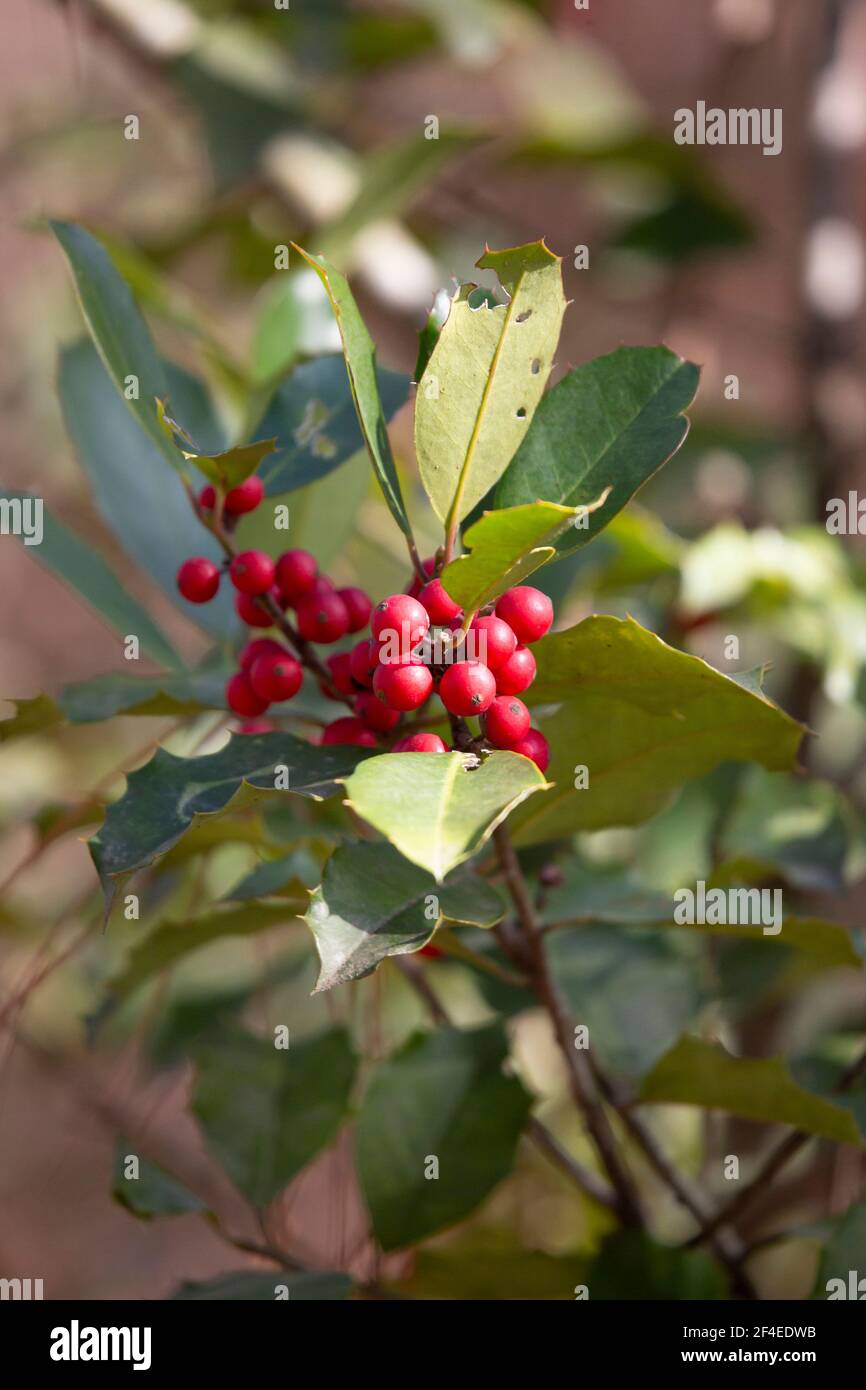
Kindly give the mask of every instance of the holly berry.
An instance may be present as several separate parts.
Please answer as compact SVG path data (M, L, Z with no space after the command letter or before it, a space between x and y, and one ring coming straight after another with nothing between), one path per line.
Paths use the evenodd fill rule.
M441 948L429 943L419 949L417 954L423 957L433 959L440 958L446 954Z
M553 606L549 596L530 586L517 586L501 596L496 605L496 614L510 626L521 644L536 642L550 629L553 619Z
M298 630L305 640L326 644L337 641L349 631L349 615L345 604L336 592L327 592L319 595L311 595L300 600L296 608Z
M372 691L359 694L355 702L356 712L367 726L379 733L389 733L395 728L400 718L400 710L390 708L380 701Z
M327 726L323 732L321 740L322 745L345 744L352 744L362 746L376 746L377 739L375 733L364 725L361 719L353 717L343 717L334 721Z
M296 549L283 553L278 559L276 567L276 581L286 602L293 606L310 591L317 577L318 567L315 558L306 550Z
M470 631L475 633L474 641L478 659L496 674L515 651L517 644L517 639L513 630L502 618L492 615L478 617L473 620Z
M439 735L427 732L418 732L404 736L393 745L392 752L448 752L448 747Z
M214 508L216 500L216 493L213 484L207 484L199 491L198 498L199 507L203 510L209 511Z
M339 597L343 600L349 614L349 632L353 633L361 630L367 626L373 609L373 604L366 592L359 587L349 586L337 590Z
M298 661L288 653L265 653L255 660L248 674L249 682L257 696L269 703L285 701L293 697L300 688L303 680L303 670Z
M249 626L265 628L273 625L274 619L261 602L261 597L238 592L235 598L235 608L240 618ZM277 595L277 590L271 590L272 597Z
M275 653L279 655L285 655L285 649L275 639L265 638L253 639L244 646L239 657L239 665L241 670L248 673L251 667L257 658L267 653Z
M371 627L373 637L378 640L380 649L384 649L387 661L399 660L408 654L426 634L430 625L430 619L426 610L417 600L406 594L397 594L384 599L376 607L373 613Z
M433 677L428 667L421 662L410 658L406 661L383 664L376 669L373 681L373 689L377 697L392 710L409 711L419 708L433 691Z
M431 580L419 591L418 600L428 613L431 623L438 625L446 625L459 616L462 612L461 606L450 597L440 579L436 578Z
M229 490L225 497L224 510L231 515L237 515L247 513L256 509L264 497L264 485L259 477L252 475L240 484Z
M418 598L425 583L415 574L405 593L414 598ZM435 556L425 559L422 563L422 568L426 576L432 577L435 570Z
M342 652L330 655L325 663L330 673L337 694L333 693L324 683L320 681L320 688L327 698L335 699L340 696L347 697L355 694L355 687L352 680L350 665L350 653Z
M268 707L269 701L260 697L253 688L249 678L244 672L238 672L230 678L227 683L225 692L228 706L237 714L248 717L255 717L265 712Z
M358 686L372 689L374 673L378 665L378 645L375 640L365 639L354 646L349 655L351 676Z
M247 720L240 726L237 732L241 734L259 734L273 732L275 727L269 720Z
M492 703L486 713L484 721L485 735L496 747L507 749L512 748L528 734L531 720L529 711L523 702L513 696L499 695Z
M538 730L530 729L523 739L511 747L511 751L521 754L534 762L542 773L546 771L550 758L550 751L548 741Z
M442 677L439 687L439 694L447 710L454 715L465 716L484 713L491 705L496 697L496 679L487 666L477 661L464 661L449 666Z
M232 582L237 590L245 594L260 595L271 589L275 582L276 572L274 563L270 556L261 551L252 550L240 553L233 558L229 571Z
M509 658L495 672L498 691L500 695L518 695L530 687L535 678L537 667L535 658L530 648L518 646Z
M213 599L219 587L220 571L214 562L204 557L192 557L184 562L178 570L176 580L178 589L183 597L192 603L203 603Z

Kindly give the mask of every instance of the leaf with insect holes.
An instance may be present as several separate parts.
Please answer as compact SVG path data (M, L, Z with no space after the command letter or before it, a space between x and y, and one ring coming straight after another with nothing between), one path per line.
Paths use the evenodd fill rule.
M122 637L133 634L138 637L142 650L161 665L176 669L184 664L169 641L143 607L127 593L115 574L90 544L56 520L40 500L20 491L0 491L0 500L23 508L29 503L38 503L41 508L42 538L38 545L25 545L25 552L67 585Z
M496 272L509 298L507 304L490 305L488 293L471 284L460 285L418 385L415 416L415 445L421 477L435 512L443 522L462 519L499 479L525 438L550 372L565 307L560 260L541 241L504 251L486 251L476 265ZM531 500L545 495L536 491Z
M658 1063L641 1085L640 1100L644 1103L680 1104L721 1111L765 1124L781 1124L862 1149L866 1143L852 1114L843 1106L804 1089L794 1081L782 1057L748 1058L733 1056L719 1045L692 1037L683 1037Z
M121 879L148 865L172 848L201 817L209 817L246 805L266 795L286 797L292 793L319 798L337 793L339 783L364 759L372 755L371 750L347 745L315 746L284 732L237 736L217 753L183 759L159 749L152 760L128 776L125 794L107 809L103 826L89 844L106 896L108 911ZM276 768L288 768L288 790L276 790Z
M611 488L605 504L588 518L588 525L568 531L556 545L559 555L566 555L591 541L683 443L690 425L683 413L695 397L700 369L664 347L622 348L571 370L543 399L525 439L495 490L495 506L508 507L541 499L571 506L591 503L606 486Z
M509 588L522 584L529 575L546 563L555 555L555 542L594 508L602 506L606 496L605 491L590 508L562 507L555 503L535 502L523 506L485 513L465 534L463 540L472 552L455 560L442 572L442 582L448 593L467 613L476 611L499 597Z
M339 847L327 862L321 884L312 896L305 919L315 939L322 964L316 992L371 974L386 957L416 951L427 942L444 919L483 927L492 925L504 916L505 906L497 891L475 875L457 873L439 886L427 873L411 863L388 844L360 843Z
M515 753L497 752L484 757L479 766L474 756L453 752L445 754L413 753L383 754L369 759L344 780L350 804L361 817L384 835L404 857L431 873L440 884L450 870L479 850L496 828L522 802L548 786L535 764Z
M509 1042L499 1023L465 1031L447 1027L415 1036L373 1072L356 1124L357 1167L376 1236L386 1251L409 1245L450 1226L467 1217L512 1170L516 1148L533 1100L517 1077L504 1074ZM434 1181L426 1173L432 1155L441 1165Z
M544 798L517 811L513 827L518 844L538 843L583 830L638 824L658 811L675 788L727 761L757 761L773 772L792 768L804 729L764 695L718 672L698 657L676 650L632 620L597 615L568 630L546 636L533 649L539 666L536 680L522 698L532 706L558 706L538 721L552 749L548 778L554 785Z
M346 368L358 418L369 455L388 507L398 525L407 537L411 536L411 528L405 508L388 435L378 386L374 344L359 311L346 279L321 256L314 256L292 243L294 248L319 276L329 297L339 327L343 345Z
M358 1063L347 1031L337 1028L296 1042L292 1035L288 1049L276 1048L273 1037L267 1040L232 1028L199 1043L192 1049L197 1068L191 1108L202 1127L208 1147L243 1194L258 1208L267 1206L334 1139L349 1114L350 1095Z

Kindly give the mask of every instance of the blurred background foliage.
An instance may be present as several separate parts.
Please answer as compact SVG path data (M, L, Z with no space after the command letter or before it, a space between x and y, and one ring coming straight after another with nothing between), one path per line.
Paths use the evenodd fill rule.
M859 922L864 868L866 598L862 541L827 534L827 502L861 486L866 417L862 288L866 103L866 8L857 0L657 0L650 13L628 0L577 8L567 0L296 0L284 11L263 0L43 0L0 17L5 224L0 261L5 486L31 490L100 552L190 662L211 642L153 580L157 548L172 573L172 513L122 433L95 427L109 408L46 217L81 221L104 241L143 308L209 448L251 429L278 390L298 392L340 343L317 278L296 261L275 270L275 248L299 241L347 270L394 386L392 440L421 547L439 542L415 474L407 398L421 328L437 291L471 277L480 250L542 237L562 257L570 300L555 374L624 343L663 342L704 367L686 446L594 544L541 574L564 627L593 612L627 614L726 672L766 667L765 689L813 730L802 755L814 781L731 768L692 784L645 828L582 836L560 882L536 885L552 921L590 902L593 922L639 923L595 957L562 961L575 990L598 989L594 1026L615 1064L631 1072L640 993L672 1000L661 1052L699 1015L729 1047L751 1057L785 1055L802 1087L821 1093L822 1064L849 1059L866 1012L859 933L822 934L805 948L730 939L707 951L652 929L660 895L699 877L782 885L795 915L827 924ZM118 920L103 937L83 835L157 740L179 755L211 745L218 717L74 722L58 722L29 707L35 732L0 747L3 1104L16 1118L1 1164L10 1210L0 1241L1 1271L51 1271L53 1296L164 1296L183 1273L204 1279L243 1264L195 1214L141 1226L108 1201L116 1135L129 1134L170 1170L192 1175L226 1231L250 1219L185 1114L188 1051L233 1019L265 1031L289 1015L298 1036L340 1021L382 1057L421 1019L401 980L387 968L365 994L309 998L316 969L303 925L266 932L280 899L314 886L335 834L332 805L267 810L195 830L146 877L141 893L148 933L230 893L244 901L243 880L297 844L250 940L226 939L164 971L136 977L88 1050L108 982L130 972L143 927ZM607 1214L564 1189L529 1152L470 1224L393 1268L430 1296L569 1295L607 1231ZM23 700L123 666L116 639L9 539L0 546L1 693ZM323 482L291 491L292 543L309 546L337 580L384 594L406 584L405 551L361 455L353 455ZM863 1193L863 1154L821 1142L781 1185L752 1236L803 1228L756 1257L765 1296L807 1296L818 1265L818 1241ZM328 1267L371 1260L348 1150L343 1139L299 1177L268 1215L269 1229ZM520 1072L561 1141L585 1158L546 1033L501 980L449 960L429 965L460 1022L512 1016ZM784 109L784 152L771 160L755 148L688 149L672 143L673 110L696 101ZM743 1121L680 1107L655 1108L667 1144L689 1171L720 1188L703 1166L710 1150L756 1158L764 1138ZM629 1283L634 1251L608 1243L597 1277L618 1296L649 1293ZM137 495L137 535L114 537L110 478ZM659 1289L708 1288L706 1269L655 1266ZM682 1215L654 1188L656 1229L676 1240ZM240 539L275 545L251 517ZM85 383L94 410L73 410Z

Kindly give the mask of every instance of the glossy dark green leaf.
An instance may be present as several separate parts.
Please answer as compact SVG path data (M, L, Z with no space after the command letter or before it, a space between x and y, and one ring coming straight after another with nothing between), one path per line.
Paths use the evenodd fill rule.
M326 476L365 447L344 361L340 356L329 355L312 360L297 367L276 391L256 429L257 434L277 437L276 451L264 461L259 471L269 496L288 493ZM410 380L401 374L379 367L375 374L384 420L388 420L406 402Z
M332 1143L349 1112L349 1099L357 1063L347 1032L335 1029L280 1049L271 1041L235 1030L203 1042L195 1051L197 1071L191 1108L201 1124L209 1148L244 1195L259 1208L267 1205L325 1148Z
M517 1144L531 1106L531 1098L518 1079L502 1072L509 1051L506 1036L498 1023L466 1032L448 1028L413 1036L399 1052L375 1069L356 1124L357 1167L378 1240L388 1250L411 1244L459 1222L471 1213L512 1170ZM433 1172L432 1160L438 1160L438 1177L424 1175Z
M265 896L286 896L295 898L302 887L314 888L319 881L320 873L319 863L314 853L306 847L297 847L284 855L264 861L242 879L227 897L228 901L244 901Z
M313 256L296 246L300 255L318 274L328 294L341 334L347 373L358 418L370 458L388 507L399 527L407 536L411 536L411 530L402 495L385 423L385 417L379 393L374 344L360 314L347 280L321 256Z
M590 1269L586 1279L590 1300L690 1301L723 1299L726 1295L725 1278L711 1257L702 1251L689 1251L662 1245L641 1231L620 1231L607 1237Z
M199 817L211 816L267 795L286 796L293 793L320 797L336 793L338 780L347 776L371 751L347 745L315 746L285 733L235 736L217 753L185 759L160 749L149 763L129 775L125 794L107 809L104 824L89 845L110 904L119 879L149 864L173 847ZM288 768L288 791L275 790L276 768Z
M679 949L687 943L671 940L667 934L642 928L628 929L605 925L560 929L548 935L546 949L552 973L572 1013L575 1024L588 1026L589 1048L604 1066L633 1077L643 1075L664 1055L696 1015L703 1001L698 969L692 953Z
M215 598L207 604L191 604L179 595L175 575L184 557L198 554L219 563L223 554L216 540L196 517L178 473L168 462L125 405L91 342L84 340L60 352L58 387L66 428L91 486L95 504L127 553L154 580L188 619L217 638L225 638L238 630L230 585L223 584ZM225 441L205 389L197 379L169 363L163 364L171 406L207 448L221 449Z
M435 880L387 844L359 843L338 848L327 863L321 885L313 895L305 919L315 939L321 962L317 992L370 974L386 957L415 951L425 944L443 919L490 927L504 915L505 906L497 891L479 877L457 873L438 886Z
M541 499L569 506L588 506L608 487L612 489L604 505L586 517L586 526L570 530L557 544L558 554L565 555L592 540L656 471L676 452L685 438L689 425L683 413L694 399L700 369L663 347L623 348L573 369L542 399L527 435L495 491L495 507L508 507Z
M138 637L142 650L162 665L176 668L183 664L172 645L142 606L126 592L121 582L91 545L56 520L43 504L42 511L42 539L39 544L25 545L25 552L65 583L122 637L133 635ZM0 492L0 498L25 505L30 494L9 490Z
M204 1203L174 1177L158 1166L139 1156L134 1145L122 1137L116 1146L112 1196L135 1216L147 1220L160 1216L181 1215L204 1210ZM138 1158L138 1174L136 1178L126 1176L127 1160L133 1156Z

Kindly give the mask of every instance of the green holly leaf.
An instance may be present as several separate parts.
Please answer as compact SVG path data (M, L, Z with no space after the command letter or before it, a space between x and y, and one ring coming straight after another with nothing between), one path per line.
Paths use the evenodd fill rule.
M444 919L483 927L492 925L503 917L506 908L498 892L477 876L457 873L441 885L387 844L361 843L338 848L326 864L321 886L314 891L305 919L315 939L322 965L315 992L368 975L387 957L416 951L428 941Z
M700 1009L704 999L694 953L678 949L686 943L671 940L665 932L642 929L612 929L607 925L558 930L548 936L547 951L550 967L577 1024L588 1026L590 1047L604 1065L630 1076L642 1076L666 1053Z
M112 1196L133 1215L145 1220L160 1216L181 1215L204 1210L204 1203L175 1178L158 1166L137 1155L134 1145L122 1137L116 1145ZM133 1157L137 1158L138 1177L127 1177L128 1160Z
M313 256L293 243L294 248L319 276L328 294L341 333L346 367L353 399L366 446L387 504L396 522L407 537L412 535L390 446L378 387L374 345L358 309L347 280L321 256Z
M349 1114L349 1101L357 1063L348 1034L340 1028L296 1042L291 1037L288 1048L277 1048L273 1041L235 1030L205 1040L193 1050L197 1068L191 1108L202 1127L208 1147L237 1186L256 1207L266 1207L334 1139Z
M157 414L161 427L176 443L183 459L191 463L211 482L224 490L237 486L257 471L263 459L276 450L276 438L264 439L210 454L205 453L195 442L189 433L169 412L166 400L159 398L156 403Z
M125 591L122 583L92 546L55 519L40 500L15 490L0 491L0 498L24 508L28 503L37 502L42 509L42 537L39 544L25 546L26 553L65 583L122 637L133 635L138 637L142 650L161 665L177 669L183 664L175 649L143 607Z
M580 830L641 823L660 809L675 788L727 761L755 761L775 772L793 767L803 728L759 692L717 672L699 658L674 649L632 620L597 615L566 631L546 636L534 648L539 674L524 698L531 706L559 706L539 721L552 749L547 777L554 787L543 799L518 811L514 827L520 844L536 843Z
M73 723L87 723L107 720L119 715L146 717L169 715L191 715L207 709L225 709L225 684L236 667L218 666L197 671L141 677L121 672L113 672L64 687L58 698L58 706L63 715Z
M276 450L258 472L269 496L289 493L327 476L364 448L364 437L361 431L343 359L335 354L304 363L296 368L274 393L256 430L262 435L276 437ZM376 379L384 419L389 420L408 398L409 379L402 374L378 367Z
M436 515L451 528L481 500L501 476L525 438L549 375L565 308L560 261L541 241L504 251L486 251L476 265L495 271L509 298L507 304L490 305L488 294L471 284L459 286L449 312L418 385L415 416L415 445L421 477ZM562 500L536 491L529 500Z
M506 1035L499 1023L468 1031L445 1028L429 1034L417 1034L373 1073L356 1125L357 1165L377 1239L387 1251L409 1245L461 1221L470 1214L511 1171L518 1142L533 1101L519 1080L502 1072L509 1051ZM430 1177L430 1164L436 1161L438 1176Z
M448 872L480 849L495 829L522 802L548 785L532 762L513 753L497 752L485 757L479 766L473 756L454 752L446 754L405 753L374 756L347 777L345 783L350 805L365 820L382 833L406 859L428 871L440 884Z
M542 499L571 507L592 503L607 486L612 490L603 506L591 514L587 526L570 530L556 545L559 555L569 554L594 538L642 486L681 446L689 428L683 413L695 397L700 369L663 347L623 348L574 369L543 398L527 436L496 489L495 506L507 507Z
M578 509L545 502L535 502L527 505L486 513L464 534L464 541L472 553L458 558L444 569L441 577L448 594L470 614L497 598L510 588L523 583L529 575L553 558L556 552L554 543L571 527L580 522L593 508ZM594 507L603 505L605 493L595 501Z
M808 1133L860 1148L866 1146L854 1116L840 1104L816 1095L796 1084L781 1057L754 1059L732 1056L719 1045L684 1036L643 1081L639 1098L645 1102L692 1105L707 1110L718 1110L763 1123L788 1125Z
M121 879L150 864L173 847L199 820L248 805L266 795L284 796L292 793L319 798L337 793L339 781L348 775L371 751L346 745L313 746L286 733L235 736L217 753L184 759L159 749L152 760L128 776L125 794L108 808L100 831L89 843L105 891L108 911ZM277 768L288 768L288 789L276 789Z

